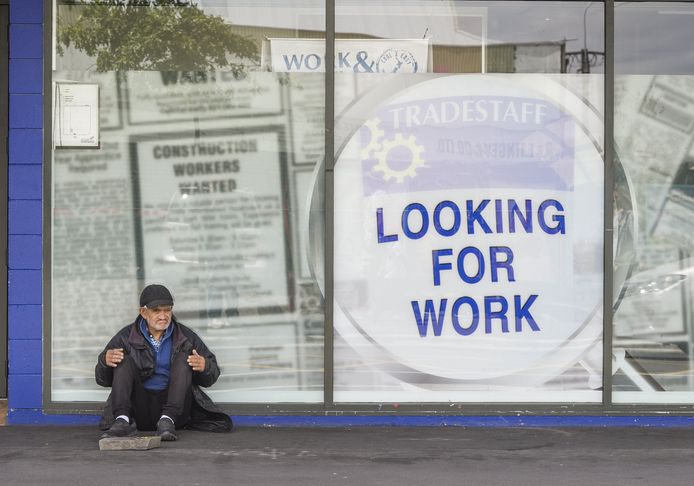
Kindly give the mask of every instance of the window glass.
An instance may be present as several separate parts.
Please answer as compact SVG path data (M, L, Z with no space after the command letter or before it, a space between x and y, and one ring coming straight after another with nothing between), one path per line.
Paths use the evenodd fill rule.
M51 308L52 314L51 397L53 401L99 401L108 393L95 385L93 371L97 355L113 334L137 316L138 293L148 283L162 283L175 295L175 317L198 332L217 356L223 374L210 392L220 402L320 402L323 398L323 298L316 281L322 276L309 259L308 222L311 211L321 212L323 195L314 183L324 149L324 74L312 72L272 72L268 38L323 38L325 21L323 1L127 0L102 2L58 1L55 29L51 249ZM314 221L322 221L322 214L312 214Z
M619 403L691 403L694 398L694 356L692 349L692 264L694 207L692 203L694 194L692 136L694 129L694 63L690 47L694 41L694 6L690 3L620 2L615 5L615 116L614 129L618 160L614 198L615 256L614 353L613 401Z
M335 402L601 402L602 396L603 122L603 6L597 2L436 2L432 1L374 2L340 0L336 1L336 41L334 225Z

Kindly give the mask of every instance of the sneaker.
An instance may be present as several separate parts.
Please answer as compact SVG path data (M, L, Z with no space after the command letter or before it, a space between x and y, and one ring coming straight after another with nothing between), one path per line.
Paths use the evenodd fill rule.
M173 441L177 440L177 436L174 422L170 419L165 417L161 417L157 424L157 435L160 436L162 441Z
M135 435L137 432L137 427L134 420L129 422L122 418L116 419L108 430L102 434L102 438L121 437L127 437Z

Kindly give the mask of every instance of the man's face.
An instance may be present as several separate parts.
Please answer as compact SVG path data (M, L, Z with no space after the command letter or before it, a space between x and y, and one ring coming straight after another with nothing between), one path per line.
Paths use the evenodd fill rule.
M140 310L141 315L146 321L150 332L160 332L166 330L171 321L172 315L172 306L158 306L151 309L143 306Z

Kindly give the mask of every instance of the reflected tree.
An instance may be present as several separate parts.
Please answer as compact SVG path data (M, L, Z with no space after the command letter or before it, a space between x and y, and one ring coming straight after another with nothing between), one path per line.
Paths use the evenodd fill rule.
M95 0L71 3L79 8L79 15L68 20L64 15L59 20L58 48L60 53L71 46L96 59L96 68L98 72L124 70L192 71L206 71L218 69L227 69L238 75L245 70L244 61L258 61L258 48L250 38L235 33L232 26L226 23L222 17L207 14L192 0Z

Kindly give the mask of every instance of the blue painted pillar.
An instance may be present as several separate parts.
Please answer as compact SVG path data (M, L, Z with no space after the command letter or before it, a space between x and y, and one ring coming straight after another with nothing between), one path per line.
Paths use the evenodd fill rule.
M49 160L50 154L43 154L43 11L43 0L10 0L9 53L9 111L8 254L8 391L9 423L22 422L21 416L40 416L42 404L42 171L44 160Z

